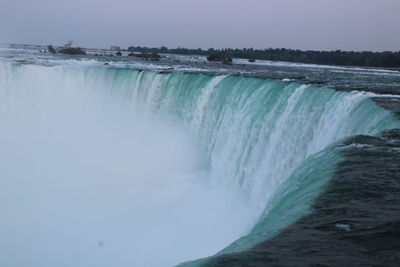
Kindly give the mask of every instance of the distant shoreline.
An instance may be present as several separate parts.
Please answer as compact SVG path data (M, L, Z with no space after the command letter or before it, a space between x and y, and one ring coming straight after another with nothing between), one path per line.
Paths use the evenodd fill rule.
M209 56L215 54L225 54L230 57L235 58L246 59L252 62L258 60L279 61L295 63L313 64L335 66L358 67L368 67L379 68L396 71L400 71L400 51L395 52L391 51L379 52L364 51L360 52L352 51L343 51L339 50L333 51L322 51L306 50L308 51L281 48L255 49L251 48L235 49L230 48L222 49L216 49L210 48L206 50L200 48L196 49L182 48L168 48L164 46L160 47L151 47L131 46L126 49L121 49L121 51L125 51L145 53L156 53L167 54L186 55ZM1 46L29 47L42 48L47 47L47 45L23 44L0 43ZM111 50L103 48L84 48L88 49Z
M360 52L335 50L337 51L305 51L281 48L275 49L270 48L262 50L249 48L239 49L233 49L229 48L225 49L215 49L211 48L207 50L181 48L169 49L165 47L158 48L138 47L131 46L127 50L132 52L155 53L164 53L186 55L195 55L206 56L223 53L230 57L235 58L247 59L250 61L261 60L280 61L296 63L315 64L325 65L344 66L369 67L375 67L388 69L396 71L400 71L400 51L396 52L387 51L385 52L370 52L368 51Z

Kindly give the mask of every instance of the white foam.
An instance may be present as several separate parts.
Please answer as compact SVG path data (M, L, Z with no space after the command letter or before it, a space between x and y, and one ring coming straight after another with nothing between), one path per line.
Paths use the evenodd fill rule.
M349 232L351 231L351 226L348 224L341 224L337 223L336 225L335 223L335 227L336 227L344 231Z

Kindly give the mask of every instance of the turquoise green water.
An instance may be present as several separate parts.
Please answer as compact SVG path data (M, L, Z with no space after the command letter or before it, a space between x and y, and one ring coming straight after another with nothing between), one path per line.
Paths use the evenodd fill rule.
M28 99L31 105L33 99L46 99L45 104L55 105L67 98L70 104L81 101L80 94L98 98L115 106L123 107L128 117L132 107L141 112L144 117L148 114L173 121L189 131L199 144L197 149L202 151L206 174L202 178L202 184L209 188L238 193L241 203L249 209L254 219L223 247L219 248L220 253L241 251L273 236L299 218L311 212L310 206L331 176L341 159L336 145L344 138L359 134L376 135L384 130L400 127L400 123L390 112L379 107L369 98L373 95L361 92L343 92L307 85L268 80L230 76L214 76L180 73L161 74L150 71L137 71L84 66L64 66L48 67L28 65L22 66L0 63L0 103L3 115L12 110L12 103L18 99ZM64 88L75 88L65 95L58 96L59 84ZM206 213L199 215L206 217Z

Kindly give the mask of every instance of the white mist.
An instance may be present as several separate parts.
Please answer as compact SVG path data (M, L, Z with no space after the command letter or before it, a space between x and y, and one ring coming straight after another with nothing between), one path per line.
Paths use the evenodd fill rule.
M189 131L168 119L142 113L140 107L135 107L129 99L117 97L109 90L113 90L111 79L98 81L93 73L84 73L76 68L1 65L0 83L0 266L66 267L170 266L188 260L208 256L218 251L245 233L252 220L249 209L243 204L240 195L228 190L223 193L210 187L207 181L208 172L201 149Z

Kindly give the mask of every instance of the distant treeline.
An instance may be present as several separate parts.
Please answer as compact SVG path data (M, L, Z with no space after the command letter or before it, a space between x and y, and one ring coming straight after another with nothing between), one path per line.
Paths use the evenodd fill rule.
M396 52L368 52L340 51L342 50L330 51L305 51L281 48L282 49L273 49L271 48L262 50L250 48L236 49L212 49L204 50L200 48L196 49L178 48L170 49L164 46L160 48L136 47L131 46L127 49L132 52L157 53L165 53L187 55L199 55L206 56L218 53L225 53L229 56L235 58L240 58L254 60L264 60L281 61L306 63L332 65L349 66L385 67L386 68L400 68L400 51Z

